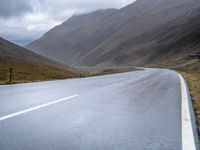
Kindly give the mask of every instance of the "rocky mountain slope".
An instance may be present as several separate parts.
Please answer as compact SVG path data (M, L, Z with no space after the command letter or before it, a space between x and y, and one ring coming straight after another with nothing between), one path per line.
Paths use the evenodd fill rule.
M137 1L128 6L118 10L114 9L102 10L87 14L76 16L74 16L62 24L54 28L48 32L40 39L28 45L27 48L33 51L63 63L78 66L103 66L134 65L141 66L158 63L187 55L195 51L197 51L200 45L200 31L199 27L200 11L200 0L137 0Z

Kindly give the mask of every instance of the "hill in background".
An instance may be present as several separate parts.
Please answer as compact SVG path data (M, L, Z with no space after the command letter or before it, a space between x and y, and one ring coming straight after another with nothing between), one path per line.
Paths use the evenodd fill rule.
M31 50L47 57L66 64L77 66L128 66L132 65L139 66L145 66L153 64L161 63L166 61L173 60L189 55L189 54L199 50L200 42L200 21L200 0L137 0L137 1L128 6L118 10L114 9L101 10L91 13L82 15L74 16L62 24L54 28L48 32L40 39L28 45L27 48Z
M46 80L59 79L71 78L80 76L79 75L79 74L72 71L71 71L69 67L68 69L60 64L44 57L34 53L28 50L14 44L4 39L0 38L0 83L2 84L6 82L8 82L10 69L11 67L13 70L13 81L17 83L20 82L42 81Z

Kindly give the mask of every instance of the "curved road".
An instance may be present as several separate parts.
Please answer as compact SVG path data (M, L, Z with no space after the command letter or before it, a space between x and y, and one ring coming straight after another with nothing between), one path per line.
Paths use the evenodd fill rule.
M190 100L188 103L189 110L188 117L192 120L184 119L182 98L183 97L180 79L177 73L168 70L156 69L146 69L146 70L127 73L79 79L64 80L6 86L0 86L0 149L3 150L199 150L194 116ZM191 131L183 129L192 126ZM184 122L186 122L186 127L184 127Z

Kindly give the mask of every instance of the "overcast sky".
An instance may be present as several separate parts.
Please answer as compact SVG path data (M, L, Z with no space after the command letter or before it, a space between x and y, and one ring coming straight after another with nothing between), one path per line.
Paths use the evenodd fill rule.
M135 0L0 0L0 36L7 39L20 45L24 45L32 41L37 39L50 29L55 26L62 23L74 14L78 14L93 11L98 9L115 8L120 8L125 6L129 4Z

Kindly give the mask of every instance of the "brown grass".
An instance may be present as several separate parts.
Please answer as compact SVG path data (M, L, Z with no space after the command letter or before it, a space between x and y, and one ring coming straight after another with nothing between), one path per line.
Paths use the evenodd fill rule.
M81 78L94 76L98 76L112 74L125 72L128 70L116 69L109 69L96 73L92 74L86 73L79 73L67 70L65 68L61 68L57 66L39 62L35 63L31 62L26 62L22 61L22 62L14 60L8 59L4 59L0 58L0 84L12 84L23 83L34 82L45 81L62 79ZM13 70L13 78L12 83L9 82L10 68L14 69Z
M43 81L61 79L67 79L71 78L80 77L80 75L81 74L70 71L69 71L63 68L61 68L57 66L52 65L43 63L32 63L22 62L10 60L8 61L4 59L0 59L0 84L7 84L9 80L10 68L13 68L13 82L11 83L21 83L32 82Z
M195 111L198 124L199 134L200 132L200 73L195 72L191 73L193 72L180 72L184 77L187 80L189 88L193 103L194 109Z

